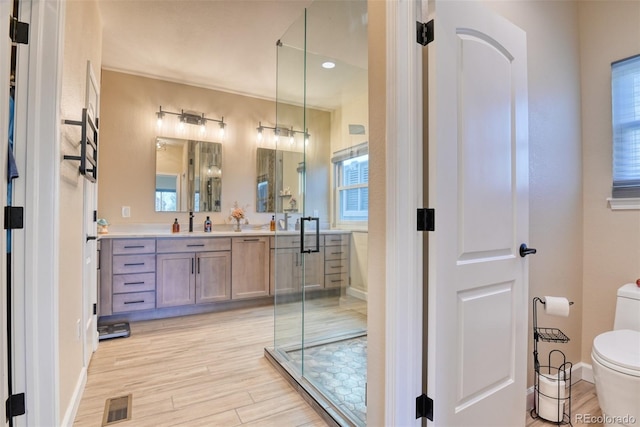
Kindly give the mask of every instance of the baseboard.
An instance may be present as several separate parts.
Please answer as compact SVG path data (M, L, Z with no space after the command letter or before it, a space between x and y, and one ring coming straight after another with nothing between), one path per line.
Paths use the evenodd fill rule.
M582 379L593 384L594 383L594 379L592 365L590 364L582 363Z
M369 294L365 291L360 290L349 286L346 290L346 294L355 298L362 300L367 301L368 295Z
M571 383L574 384L580 380L584 380L593 383L593 379L592 368L590 364L580 362L572 366L571 373ZM534 386L532 386L527 389L527 410L530 411L534 406Z
M75 418L77 414L85 387L87 379L87 368L83 367L79 378L75 388L74 392L67 408L63 419L60 425L64 427L69 427L73 426Z

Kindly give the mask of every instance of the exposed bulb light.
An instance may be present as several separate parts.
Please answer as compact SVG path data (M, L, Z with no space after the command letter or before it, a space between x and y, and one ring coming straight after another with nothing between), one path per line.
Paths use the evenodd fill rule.
M324 61L321 66L326 69L331 69L335 68L336 64L334 62L330 61Z
M219 135L221 139L224 138L225 134L225 129L226 125L223 120L224 120L223 116L219 124Z
M261 122L259 122L259 126L257 128L257 141L260 142L262 141L263 137L263 128L261 124Z
M292 145L294 144L295 140L294 135L295 137L295 134L292 126L291 129L289 132L289 144Z
M308 128L304 135L304 143L306 147L309 143L310 135L308 132Z
M157 117L157 126L159 129L162 128L164 115L160 107L160 111L156 113Z

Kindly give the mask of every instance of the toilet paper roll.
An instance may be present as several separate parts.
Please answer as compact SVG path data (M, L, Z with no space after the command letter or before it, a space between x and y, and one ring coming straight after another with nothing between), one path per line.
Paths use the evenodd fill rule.
M549 421L556 422L562 422L566 400L566 382L563 380L558 380L558 375L550 375L538 374L538 391L535 396L535 406L537 414L541 417Z
M561 297L545 296L545 313L549 315L568 317L570 308L570 304L567 298Z

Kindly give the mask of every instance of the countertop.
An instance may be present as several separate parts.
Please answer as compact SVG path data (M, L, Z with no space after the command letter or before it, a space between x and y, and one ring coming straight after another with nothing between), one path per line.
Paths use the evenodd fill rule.
M119 231L110 231L109 233L97 235L99 239L116 238L175 238L226 237L259 236L277 236L288 236L299 235L301 231L295 230L286 230L288 231L279 230L276 232L261 228L254 228L250 225L245 225L240 233L232 230L213 230L212 232L196 231L191 232L183 231L176 233L171 232L171 230L147 229ZM333 230L320 230L320 234L324 235L337 234L349 234L352 232L348 230L331 229ZM306 236L315 234L315 229L305 231Z

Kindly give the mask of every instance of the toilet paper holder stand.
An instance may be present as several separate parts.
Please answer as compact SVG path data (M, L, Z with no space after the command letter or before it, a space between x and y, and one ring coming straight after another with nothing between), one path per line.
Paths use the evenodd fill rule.
M567 361L564 353L557 349L550 350L548 356L546 365L540 365L538 347L538 342L563 343L569 342L569 338L558 328L538 327L537 308L538 303L544 305L545 301L536 296L533 300L533 327L534 349L533 353L534 359L534 406L531 412L532 418L542 418L560 425L565 424L571 425L571 375L572 363Z

